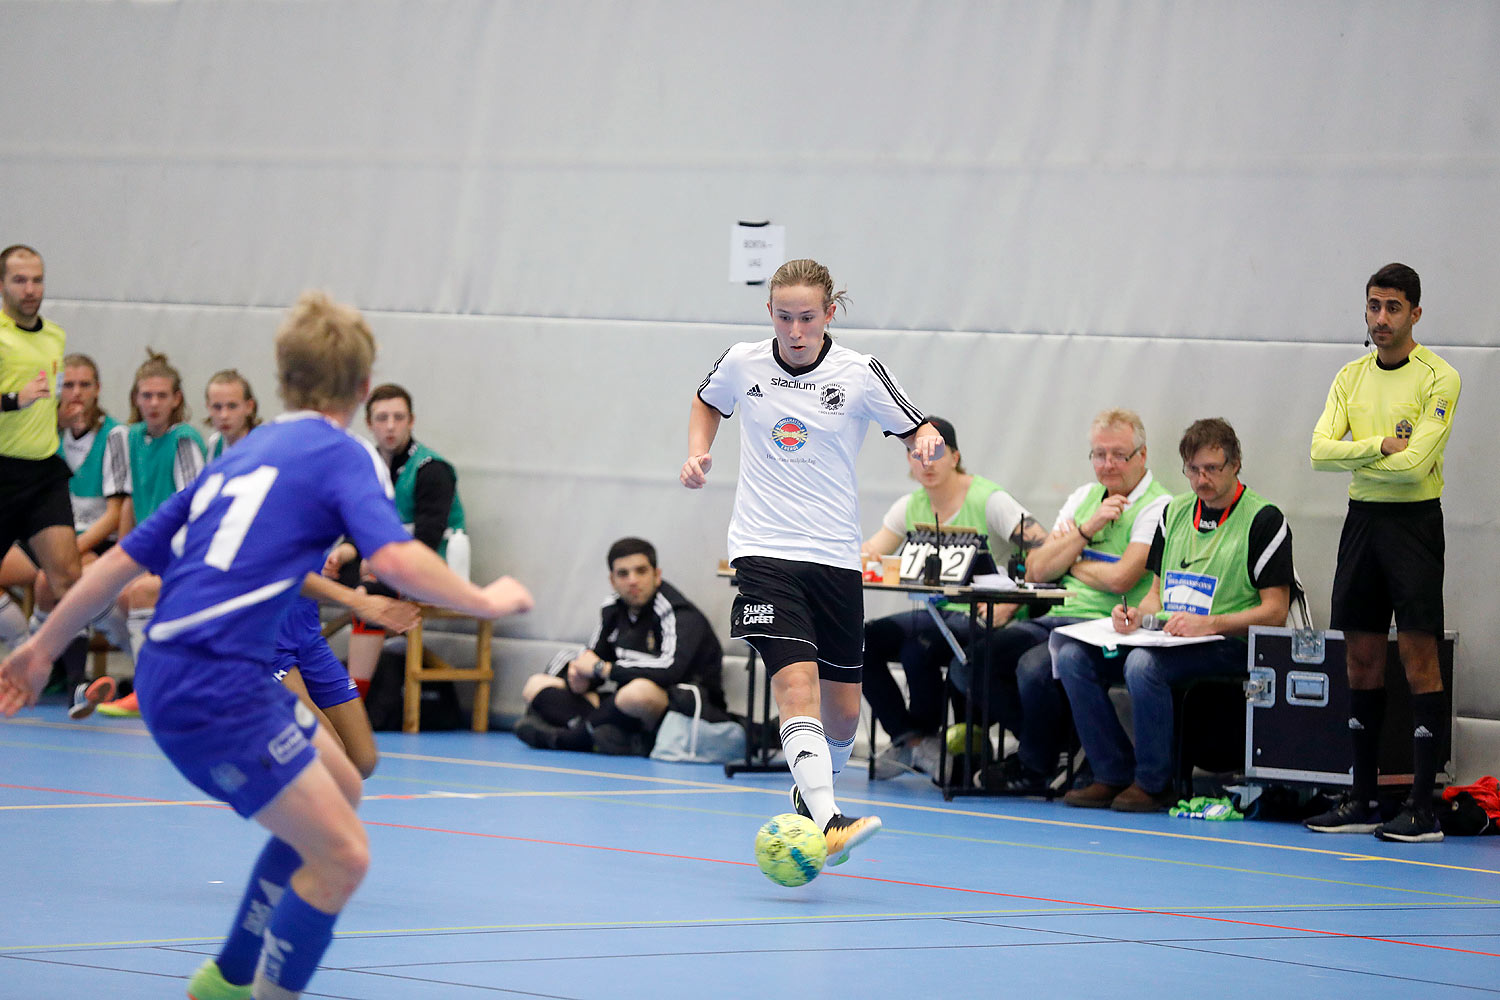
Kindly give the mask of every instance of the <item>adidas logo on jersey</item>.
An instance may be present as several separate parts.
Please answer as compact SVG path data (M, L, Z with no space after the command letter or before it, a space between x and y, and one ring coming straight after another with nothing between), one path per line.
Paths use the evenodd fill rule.
M746 397L763 398L763 393L758 384L754 384L746 393Z
M1431 739L1435 735L1424 725L1420 725L1414 730L1413 734L1414 738L1426 738Z
M1357 718L1351 717L1348 721L1348 728L1353 731L1363 731L1365 727L1362 724Z

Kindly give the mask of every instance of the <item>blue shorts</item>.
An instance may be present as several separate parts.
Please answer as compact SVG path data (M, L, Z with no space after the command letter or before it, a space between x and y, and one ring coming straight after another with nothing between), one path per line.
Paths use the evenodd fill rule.
M226 659L148 641L137 656L135 685L143 720L162 751L188 780L207 794L230 805L240 816L250 818L286 788L317 756L311 740L317 725L315 716L289 690L272 681L262 661Z
M279 683L292 668L298 669L312 701L321 710L351 701L358 697L357 687L341 661L335 656L321 633L321 622L316 601L300 598L291 605L281 625L272 662L272 676Z

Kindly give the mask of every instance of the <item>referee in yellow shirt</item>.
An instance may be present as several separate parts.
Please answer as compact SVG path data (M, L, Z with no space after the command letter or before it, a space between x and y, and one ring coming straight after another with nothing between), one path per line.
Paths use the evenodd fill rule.
M54 595L59 601L81 573L68 486L72 471L58 453L57 401L52 392L66 351L64 330L39 315L44 293L44 265L41 257L33 248L17 244L0 251L0 558L17 541L25 542L45 573Z
M1443 836L1432 807L1434 781L1449 717L1449 702L1439 670L1438 640L1443 630L1444 533L1441 506L1443 456L1460 390L1460 377L1450 365L1413 339L1413 328L1421 316L1419 275L1405 264L1391 263L1372 274L1366 285L1365 320L1374 352L1344 366L1335 379L1312 437L1311 457L1314 470L1352 472L1349 509L1341 536L1332 599L1331 626L1345 632L1350 702L1349 726L1354 744L1353 790L1332 809L1305 822L1309 830L1333 833L1373 833L1381 839L1408 842L1439 841ZM1412 693L1414 766L1411 795L1396 818L1382 825L1375 798L1380 740L1386 705L1384 681L1388 633L1393 612L1401 661Z

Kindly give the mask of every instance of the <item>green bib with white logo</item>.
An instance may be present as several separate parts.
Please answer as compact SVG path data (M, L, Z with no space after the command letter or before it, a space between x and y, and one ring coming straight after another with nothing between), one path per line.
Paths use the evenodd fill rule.
M1087 550L1117 557L1122 556L1130 543L1132 530L1140 511L1157 498L1170 495L1155 478L1135 501L1129 504L1119 517L1100 528L1087 546ZM1051 613L1060 616L1087 618L1108 617L1121 600L1121 596L1089 585L1068 573L1057 582L1069 591L1067 599ZM1075 511L1073 521L1083 525L1107 497L1104 484L1094 483ZM1150 574L1144 574L1124 597L1129 606L1137 607L1150 587Z
M1260 601L1259 591L1251 580L1248 566L1250 530L1257 513L1270 502L1246 487L1227 519L1211 532L1199 532L1193 524L1197 498L1192 492L1174 497L1164 514L1164 546L1160 570L1163 611L1168 612L1185 612L1205 615L1234 613L1258 606Z

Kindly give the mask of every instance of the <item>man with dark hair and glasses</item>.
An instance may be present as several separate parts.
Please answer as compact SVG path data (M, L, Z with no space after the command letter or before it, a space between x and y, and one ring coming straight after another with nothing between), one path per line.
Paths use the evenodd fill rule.
M1437 641L1443 630L1444 531L1441 504L1444 452L1460 390L1460 376L1450 365L1413 339L1413 327L1422 315L1420 276L1405 264L1391 263L1374 273L1366 283L1365 321L1375 350L1344 366L1335 379L1312 437L1311 460L1317 471L1352 471L1349 507L1340 540L1332 597L1331 626L1344 632L1350 699L1349 727L1354 746L1353 789L1330 810L1305 822L1309 830L1334 833L1373 833L1381 839L1408 842L1438 841L1443 838L1431 802L1451 708L1439 669ZM1413 782L1409 799L1395 818L1382 825L1375 798L1381 733L1385 714L1385 670L1389 629L1394 614L1400 658L1411 693L1413 724Z
M950 669L955 685L967 693L979 684L970 675L970 664L985 662L983 644L989 644L988 718L1001 722L1019 738L1018 752L981 772L981 785L1000 794L1044 795L1057 769L1066 731L1067 703L1053 672L1047 641L1054 628L1107 616L1123 598L1137 605L1147 588L1146 562L1155 528L1171 495L1148 471L1145 427L1139 415L1127 409L1108 409L1095 416L1090 428L1088 457L1095 479L1079 487L1065 500L1043 545L1025 554L1026 579L1033 582L1056 582L1070 592L1064 603L1042 616L1014 622L975 643L967 665L955 662Z
M1241 455L1238 437L1228 422L1215 417L1190 424L1178 447L1191 491L1173 498L1165 509L1146 560L1152 575L1148 590L1135 607L1123 601L1111 610L1113 626L1127 646L1129 633L1154 624L1167 634L1185 637L1221 636L1222 640L1162 647L1133 646L1124 656L1109 658L1102 648L1054 633L1050 641L1054 665L1067 693L1081 742L1093 769L1095 782L1063 796L1067 805L1150 813L1170 805L1173 722L1172 685L1196 677L1247 672L1246 636L1251 625L1284 625L1294 582L1291 531L1279 508L1240 482ZM1122 728L1108 695L1108 686L1123 679L1132 699L1134 747Z

